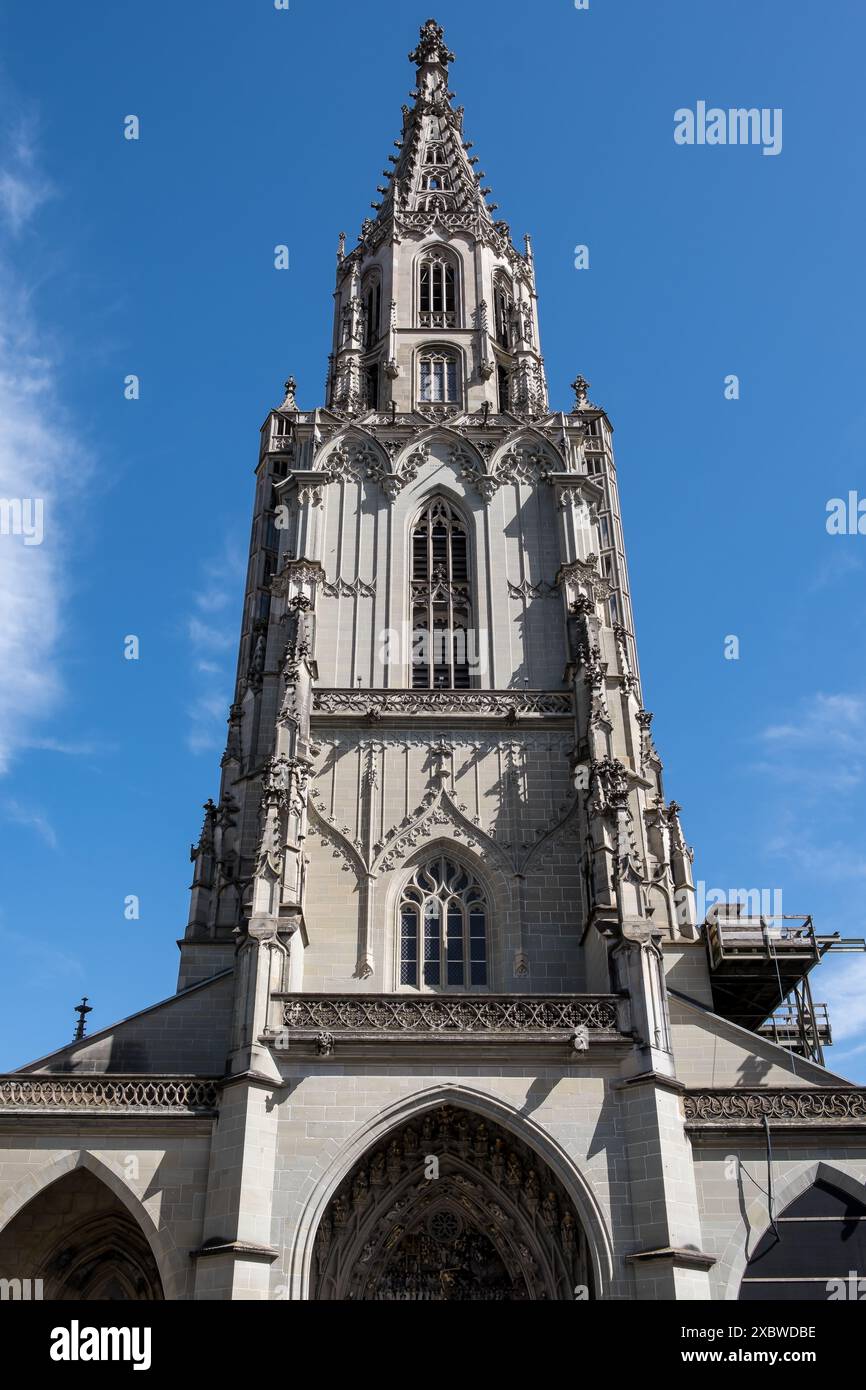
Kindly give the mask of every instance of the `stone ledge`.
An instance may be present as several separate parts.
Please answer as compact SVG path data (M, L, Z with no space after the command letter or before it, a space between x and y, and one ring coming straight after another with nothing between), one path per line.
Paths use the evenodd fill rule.
M687 1090L683 1097L686 1128L691 1131L706 1131L730 1129L762 1129L765 1118L776 1128L800 1129L811 1126L827 1128L843 1126L866 1130L866 1088L728 1088Z
M475 720L507 718L511 720L552 718L568 719L573 716L573 698L570 691L465 690L361 689L320 688L313 691L312 718L317 721L328 719L357 721L361 719L406 721L442 716Z
M282 1002L283 1028L262 1038L278 1053L293 1050L295 1044L315 1049L325 1057L348 1044L365 1048L456 1045L462 1047L558 1047L574 1056L603 1045L632 1045L631 1035L624 1031L625 998L614 995L378 995L357 993L352 995L278 994L273 997Z
M0 1115L68 1112L76 1116L95 1114L201 1115L215 1112L217 1107L216 1079L207 1077L106 1076L55 1074L24 1075L19 1073L0 1077Z
M278 1055L296 1052L328 1059L335 1053L373 1057L382 1050L424 1056L448 1046L454 1056L472 1057L483 1046L488 1057L508 1058L518 1049L525 1055L533 1051L540 1059L549 1060L551 1047L560 1050L563 1061L573 1061L600 1048L621 1050L633 1046L632 1036L624 1029L627 999L616 995L379 995L358 993L348 995L278 994L273 997L282 1002L283 1027L260 1038Z
M679 1267L708 1270L716 1264L716 1257L707 1254L693 1247L675 1247L669 1246L635 1252L627 1255L625 1261L639 1265L655 1261L667 1261Z
M279 1258L280 1253L277 1248L244 1241L227 1241L215 1240L189 1252L191 1259L195 1260L207 1257L232 1255L247 1259L256 1259L272 1262Z

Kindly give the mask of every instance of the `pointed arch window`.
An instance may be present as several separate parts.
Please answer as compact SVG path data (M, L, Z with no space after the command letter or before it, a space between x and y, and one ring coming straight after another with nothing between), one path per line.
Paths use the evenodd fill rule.
M364 346L365 350L369 349L377 342L380 335L381 296L381 282L377 274L370 277L365 281L363 289L364 323Z
M412 531L412 576L411 580L412 638L412 687L416 689L468 689L471 683L471 670L478 656L470 647L472 639L472 611L468 565L468 540L466 523L450 504L442 497L432 499L418 518Z
M509 350L511 346L511 315L514 301L512 287L505 277L497 275L494 281L494 301L496 342L505 349Z
M422 327L456 327L456 268L452 260L443 252L434 251L425 256L419 264L419 318ZM442 187L442 176L435 176L436 187ZM432 187L432 182L428 181L428 187ZM431 181L434 176L427 176Z
M506 412L510 409L510 374L504 366L498 364L497 371L498 406L500 414Z
M423 350L419 360L419 396L421 402L434 403L457 403L459 398L459 373L456 353L448 349L427 348Z
M421 989L485 987L487 983L487 905L484 891L472 873L462 865L444 855L437 855L416 868L403 890L400 905L400 985Z

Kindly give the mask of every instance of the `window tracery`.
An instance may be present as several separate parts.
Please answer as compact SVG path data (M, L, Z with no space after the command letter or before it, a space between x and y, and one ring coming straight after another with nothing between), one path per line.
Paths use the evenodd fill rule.
M400 984L421 989L484 987L487 983L486 901L483 889L468 869L442 854L417 867L402 891L400 906Z
M435 250L427 254L419 263L419 322L422 327L444 328L455 327L457 323L456 306L456 288L457 272L453 262L443 251ZM447 187L447 177L443 174L425 176L425 188L429 190L441 190Z
M466 523L454 507L442 497L431 499L417 519L412 531L412 565L410 587L410 600L412 616L412 688L417 689L469 689L472 667L479 653L470 650L472 627L472 611L468 562L468 539Z

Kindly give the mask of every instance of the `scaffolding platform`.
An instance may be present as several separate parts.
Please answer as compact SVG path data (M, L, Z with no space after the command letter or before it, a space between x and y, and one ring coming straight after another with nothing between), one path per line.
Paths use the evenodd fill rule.
M813 1002L811 1014L794 1000L789 1000L766 1019L757 1030L758 1034L800 1055L813 1057L817 1045L823 1048L832 1045L832 1033L826 1002Z
M823 1050L832 1040L826 1004L813 1003L808 975L830 950L866 950L865 940L816 933L811 915L775 915L745 916L741 903L717 904L708 913L704 928L709 960L714 1009L717 1013L744 1028L778 1043L791 1051L823 1063Z

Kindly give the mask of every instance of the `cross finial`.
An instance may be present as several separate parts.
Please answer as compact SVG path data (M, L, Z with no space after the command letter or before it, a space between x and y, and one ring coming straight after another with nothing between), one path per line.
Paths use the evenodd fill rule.
M87 1003L87 996L83 996L81 1002L76 1006L74 1010L79 1016L74 1035L73 1040L77 1041L84 1038L86 1029L86 1015L92 1011L92 1007Z

